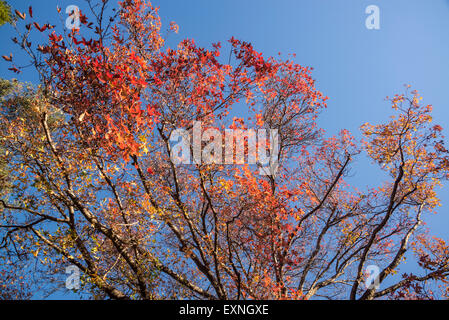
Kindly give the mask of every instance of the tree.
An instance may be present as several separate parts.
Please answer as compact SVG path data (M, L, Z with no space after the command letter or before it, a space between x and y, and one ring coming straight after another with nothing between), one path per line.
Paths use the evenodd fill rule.
M4 1L0 1L0 26L4 25L6 23L11 22L11 13L10 6Z
M198 47L193 40L184 40L174 49L165 47L157 8L142 0L124 0L115 8L108 8L108 0L87 2L91 10L90 17L80 12L81 27L59 35L50 24L29 23L14 41L27 52L40 77L39 93L30 100L29 112L9 112L19 105L14 98L2 103L0 136L4 150L0 160L8 164L10 189L2 195L2 247L10 249L20 242L20 247L51 269L71 264L81 269L82 291L96 298L137 299L199 298L206 299L309 299L317 297L358 299L391 298L438 298L446 295L449 270L448 246L443 240L430 237L421 225L423 214L435 211L439 203L435 189L449 174L449 157L438 125L432 125L431 106L422 105L416 90L390 98L395 114L387 124L361 126L365 138L361 146L345 129L338 136L327 138L314 122L328 100L315 86L310 69L288 60L265 58L248 43L233 38L229 41L230 53L221 59L221 44L215 44L209 49ZM234 129L233 150L239 139L249 141L244 150L245 160L251 156L250 137L238 136L246 129L277 129L279 150L273 167L261 174L261 158L254 164L241 164L235 154L230 164L217 161L209 163L177 164L173 155L173 133L182 128L190 135L199 121L203 135L209 129ZM346 182L352 163L363 150L392 178L381 186L361 192ZM425 274L406 274L399 280L393 275L413 250ZM379 267L379 282L393 278L393 284L379 290L365 286L366 266L375 264ZM48 35L48 43L33 46L28 37L32 31ZM221 137L202 141L203 156L211 143L220 146L227 144ZM230 109L247 106L245 118L230 117ZM187 146L189 157L195 158L195 142ZM15 73L21 71L10 56L6 57ZM271 139L263 151L273 150L274 144ZM429 293L429 282L440 287ZM170 29L175 33L178 27L172 22Z
M0 258L0 299L25 299L30 297L32 293L31 289L32 279L29 273L34 270L29 265L29 253L22 245L22 240L28 237L17 229L16 238L17 241L10 247L5 247ZM35 93L30 85L20 83L16 80L11 81L0 79L0 99L2 106L3 115L9 119L17 118L18 114L25 116L31 114L30 105ZM1 199L7 198L9 194L13 194L15 190L10 177L11 173L9 164L6 158L2 157L0 161L0 195ZM0 148L0 154L8 154L9 152L1 143ZM8 225L12 225L14 222L11 218L2 215L1 218L8 221ZM7 105L14 105L13 108L7 109Z

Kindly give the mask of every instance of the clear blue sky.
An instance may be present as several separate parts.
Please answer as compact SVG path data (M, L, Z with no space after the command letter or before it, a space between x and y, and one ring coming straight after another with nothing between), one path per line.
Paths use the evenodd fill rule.
M425 103L434 105L434 120L445 128L449 137L449 0L441 0L251 0L154 0L153 4L160 7L160 14L166 27L170 21L175 21L180 27L180 34L170 37L170 43L175 43L184 38L194 38L199 45L206 46L219 41L224 42L232 36L253 43L255 49L269 56L280 52L284 54L297 53L295 62L315 68L313 75L317 82L317 86L325 95L329 96L328 109L322 113L319 123L330 135L345 127L359 138L358 127L365 122L377 123L386 120L391 113L390 105L384 101L385 96L403 92L403 84L410 84L422 94ZM86 6L83 0L7 0L11 5L24 11L29 5L33 5L36 17L59 23L55 8L58 4L64 10L67 5L75 4L83 10ZM439 214L426 219L434 234L447 239L449 224L449 191L447 184L439 193L443 203ZM354 180L361 187L380 182L381 177L377 168L362 158L354 170ZM380 30L368 30L365 26L365 8L369 5L377 5L380 9ZM1 54L8 54L13 50L8 40L11 36L11 29L7 26L0 28L2 47ZM2 61L0 65L0 76L7 79L15 76L7 70L7 64ZM34 81L33 73L26 72L18 79Z

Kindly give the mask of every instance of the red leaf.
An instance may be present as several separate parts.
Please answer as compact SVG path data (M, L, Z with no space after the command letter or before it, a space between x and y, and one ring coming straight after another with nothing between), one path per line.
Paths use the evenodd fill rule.
M26 17L26 14L24 13L22 13L16 9L15 12L17 16L19 16L23 21Z
M2 58L7 61L12 61L12 54L10 54L10 56L3 55Z
M20 72L21 74L21 71L15 67L11 67L13 68L8 68L8 70L10 70L14 72L19 74Z

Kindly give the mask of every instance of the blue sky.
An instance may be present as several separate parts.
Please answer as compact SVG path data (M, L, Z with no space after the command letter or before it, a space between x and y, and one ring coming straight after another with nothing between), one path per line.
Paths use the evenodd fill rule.
M153 0L154 5L160 6L160 14L166 27L170 21L175 21L180 27L179 35L170 36L169 43L176 43L184 38L193 38L198 44L208 47L214 42L225 42L232 36L252 43L257 51L263 52L266 56L296 53L295 62L314 68L313 76L317 81L317 87L329 97L328 108L321 115L319 123L329 134L334 134L344 127L360 138L358 127L365 122L378 123L386 120L391 113L390 105L383 98L403 92L403 84L410 84L422 94L424 103L434 105L434 121L442 125L449 137L449 1L445 0L278 0L224 0L220 1L202 0ZM79 6L83 10L86 6L84 0L7 0L11 5L24 11L29 5L33 5L36 17L58 23L59 19L54 8L58 5L62 8L72 4ZM447 185L438 192L444 203L438 214L427 219L434 234L446 238L449 222L449 193ZM381 172L362 157L354 170L354 181L361 187L378 183L382 180ZM380 30L368 30L365 26L365 7L376 4L380 9ZM12 32L10 27L5 26L0 29L2 47L1 54L8 54L14 50L9 41ZM7 64L2 61L0 65L0 77L11 78L15 76L7 70ZM17 77L21 80L35 81L34 75L29 71Z

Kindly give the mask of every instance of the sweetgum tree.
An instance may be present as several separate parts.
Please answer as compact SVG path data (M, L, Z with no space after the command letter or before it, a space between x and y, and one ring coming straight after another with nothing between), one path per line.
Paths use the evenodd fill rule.
M2 94L0 137L2 150L0 161L8 174L2 176L0 224L1 257L11 262L25 257L54 272L73 264L81 270L81 291L95 298L132 299L198 298L205 299L309 299L319 297L352 299L399 298L440 298L447 294L449 248L444 240L431 237L422 226L422 218L439 206L436 189L448 177L449 159L439 125L432 124L431 106L423 105L417 92L413 91L390 98L394 114L387 124L361 126L365 139L360 144L345 129L337 136L326 138L315 122L327 99L315 86L310 69L288 60L264 57L248 43L232 38L224 55L219 42L208 49L197 46L193 40L184 40L175 49L165 46L157 9L144 0L124 0L114 7L107 0L95 1L85 2L91 12L80 12L80 28L58 32L60 28L34 20L31 7L27 13L17 12L13 23L18 33L12 40L29 56L40 80L37 87ZM278 169L265 175L259 175L259 165L208 163L177 165L170 156L172 131L181 128L192 131L194 121L201 121L203 129L277 129L279 134ZM351 166L361 151L365 153L391 178L383 184L361 191L345 182ZM395 275L401 264L415 255L421 269L414 274ZM365 286L368 265L378 265L380 288ZM1 292L26 290L14 280L2 282ZM11 63L11 71L21 73L21 67L11 53L2 57ZM246 107L243 118L230 117L230 109ZM2 280L14 274L11 263L3 265ZM31 41L35 33L47 40L37 45ZM178 27L172 22L169 29L175 33Z

